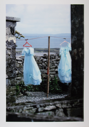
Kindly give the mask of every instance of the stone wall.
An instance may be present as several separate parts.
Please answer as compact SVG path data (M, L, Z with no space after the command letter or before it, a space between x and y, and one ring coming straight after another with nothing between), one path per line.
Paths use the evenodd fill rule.
M16 57L16 50L15 52L16 48L16 44L12 41L14 40L8 41L7 39L6 44L6 72L7 78L6 76L7 80L7 84L11 85L11 84L15 85L16 69L15 65Z
M6 85L15 85L16 84L15 80L16 76L16 68L15 64L16 58L16 41L15 32L16 22L20 21L19 20L18 18L10 17L6 17Z
M48 79L47 74L48 59L48 55L46 54L45 54L42 56L34 56L35 59L38 65L41 72L42 79L44 79L44 81L47 81L47 77ZM50 80L54 78L56 76L57 79L58 77L58 65L60 60L60 56L57 54L51 54L50 57L50 74L49 72L50 76ZM24 57L22 56L23 57L16 58L16 82L19 83L21 81L23 81L23 71Z
M10 120L15 121L16 119L14 116L15 115L17 115L18 118L17 118L18 121L20 117L21 119L19 120L23 121L25 121L27 117L28 119L29 117L28 121L33 120L48 121L46 120L51 121L49 120L54 121L83 121L83 100L81 99L72 99L74 100L68 99L65 97L68 95L50 95L47 99L46 94L47 93L41 92L27 92L28 95L26 96L20 95L15 98L17 99L13 99L12 97L12 102L9 100L8 106L6 107L7 115L7 121ZM13 93L13 95L15 94L14 92L12 93L9 91L8 92L12 95ZM9 116L11 113L12 117ZM10 99L9 97L8 99Z

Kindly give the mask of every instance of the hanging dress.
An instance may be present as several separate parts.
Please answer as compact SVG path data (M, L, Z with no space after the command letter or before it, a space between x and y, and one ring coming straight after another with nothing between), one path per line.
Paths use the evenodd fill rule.
M31 46L30 48L26 49L28 48L24 48L22 51L22 55L25 55L24 62L24 69L23 67L24 73L24 81L25 85L33 84L34 85L40 85L41 81L42 81L41 78L41 73L37 64L35 60L33 54L34 56L34 50Z
M69 52L71 49L70 43L68 43L67 46L61 46L60 49L60 53L59 53L61 57L58 67L58 74L59 80L63 83L70 83L71 81L71 57Z

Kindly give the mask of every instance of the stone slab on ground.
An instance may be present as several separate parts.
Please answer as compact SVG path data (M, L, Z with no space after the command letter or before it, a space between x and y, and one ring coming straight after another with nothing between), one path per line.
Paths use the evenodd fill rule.
M6 116L6 121L27 121L32 122L39 121L37 122L41 121L39 122L45 121L43 122L47 121L51 122L49 121L53 122L57 122L58 120L58 122L63 121L83 121L83 119L78 117L64 117L54 116L52 112L48 112L50 113L45 113L48 115L44 115L40 113L39 115L37 114L38 115L34 115L26 113L7 113Z
M61 95L49 95L49 97L46 96L46 94L42 92L38 92L38 95L37 95L37 92L28 92L29 93L29 96L22 96L22 97L19 97L16 99L16 102L15 102L17 105L18 103L26 103L26 102L38 102L38 101L53 100L53 99L62 99L65 98L67 96L67 94L65 94L63 95L61 94ZM32 95L33 95L33 96ZM37 95L37 96L36 96Z

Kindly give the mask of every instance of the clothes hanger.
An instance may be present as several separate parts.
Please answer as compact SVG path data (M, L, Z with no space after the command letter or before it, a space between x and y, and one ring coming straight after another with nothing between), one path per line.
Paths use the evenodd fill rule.
M62 45L64 43L70 43L65 40L59 45ZM67 38L63 38L65 39Z
M29 39L24 39L26 40L26 43L22 46L25 47L32 47L32 45L30 45L27 41ZM28 46L25 45L28 44Z

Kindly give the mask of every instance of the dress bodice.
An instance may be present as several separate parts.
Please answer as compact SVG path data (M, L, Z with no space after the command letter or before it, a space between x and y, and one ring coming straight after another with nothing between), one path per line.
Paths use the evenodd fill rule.
M67 54L71 49L70 43L68 43L68 45L64 47L61 46L60 48L59 55L65 55L66 57Z
M30 55L34 55L34 48L30 47L28 48L24 48L22 51L22 55L29 56Z

